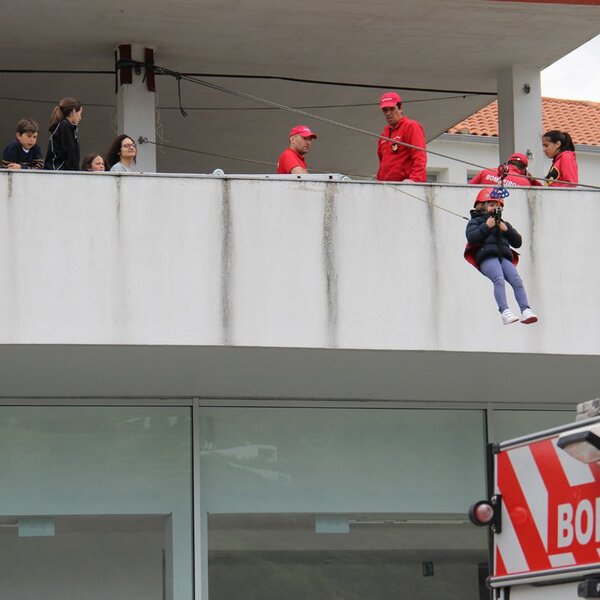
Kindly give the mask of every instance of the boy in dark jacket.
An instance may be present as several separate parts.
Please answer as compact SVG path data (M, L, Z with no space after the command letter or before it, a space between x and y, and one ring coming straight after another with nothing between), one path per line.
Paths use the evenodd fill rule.
M520 320L510 309L507 303L505 285L506 280L512 286L516 300L521 310L521 322L525 324L534 323L539 319L530 308L523 283L517 271L518 255L511 247L518 248L523 244L520 234L507 222L502 219L503 200L492 196L492 189L487 188L480 191L476 199L466 231L466 235L468 243L464 253L466 260L475 266L485 276L492 281L494 288L494 296L501 314L502 323L506 325Z
M39 131L38 123L32 119L22 119L17 123L16 136L18 138L5 147L2 159L2 167L13 170L28 169L42 169L44 165L41 149L37 143Z

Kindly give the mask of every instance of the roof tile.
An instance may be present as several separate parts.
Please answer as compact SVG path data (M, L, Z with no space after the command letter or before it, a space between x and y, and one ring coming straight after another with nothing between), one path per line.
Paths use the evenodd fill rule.
M569 132L575 144L600 146L600 103L585 101L547 98L542 98L543 131L554 129ZM497 100L448 130L452 134L465 134L498 137L498 113Z

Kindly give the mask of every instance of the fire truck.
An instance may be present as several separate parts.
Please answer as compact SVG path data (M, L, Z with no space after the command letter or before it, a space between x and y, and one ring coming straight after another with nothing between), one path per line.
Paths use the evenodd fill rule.
M499 443L488 445L488 499L477 502L469 510L470 519L474 524L489 527L490 546L488 586L492 600L575 600L581 598L600 598L600 461L600 416Z

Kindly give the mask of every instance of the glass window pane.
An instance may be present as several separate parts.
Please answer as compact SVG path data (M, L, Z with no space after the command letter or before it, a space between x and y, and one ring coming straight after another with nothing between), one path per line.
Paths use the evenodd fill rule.
M396 410L237 408L202 408L200 425L202 505L207 512L415 512L465 513L472 500L484 494L484 434L482 411L445 410Z
M174 600L192 600L192 558L191 424L189 408L134 407L0 407L0 500L0 552L18 559L18 567L3 560L0 578L3 588L16 590L13 597L64 598L64 581L73 583L69 596L96 600L125 595L129 599L163 600L163 585ZM53 536L32 537L31 517L40 516L44 532L55 531ZM63 565L57 572L46 568L48 564ZM127 577L127 569L139 574L135 577Z
M416 600L448 599L457 600L477 600L489 597L479 565L487 560L487 532L460 518L405 520L400 516L396 519L364 515L351 521L348 532L344 534L316 533L314 515L261 515L209 515L209 600L277 600L284 594L288 600L332 600L388 600L392 598Z
M440 410L265 408L202 408L200 412L201 480L201 507L205 526L202 539L204 568L209 570L206 592L211 600L275 600L283 593L292 600L341 598L348 600L403 598L426 600L436 597L477 600L484 590L487 532L466 522L467 506L484 496L484 420L482 411Z
M490 429L490 441L499 442L574 422L575 418L575 410L569 411L522 411L494 410L492 413L492 421Z

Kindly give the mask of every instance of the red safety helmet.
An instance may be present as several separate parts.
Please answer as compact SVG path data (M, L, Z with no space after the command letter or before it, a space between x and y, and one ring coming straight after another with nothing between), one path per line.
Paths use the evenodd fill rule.
M507 162L512 162L517 161L523 163L525 167L528 167L528 159L526 155L521 153L514 153L509 156Z
M481 190L478 194L473 207L476 207L478 203L482 203L490 201L494 201L498 202L500 206L504 206L504 199L500 197L496 198L492 196L492 192L494 188L486 188Z

